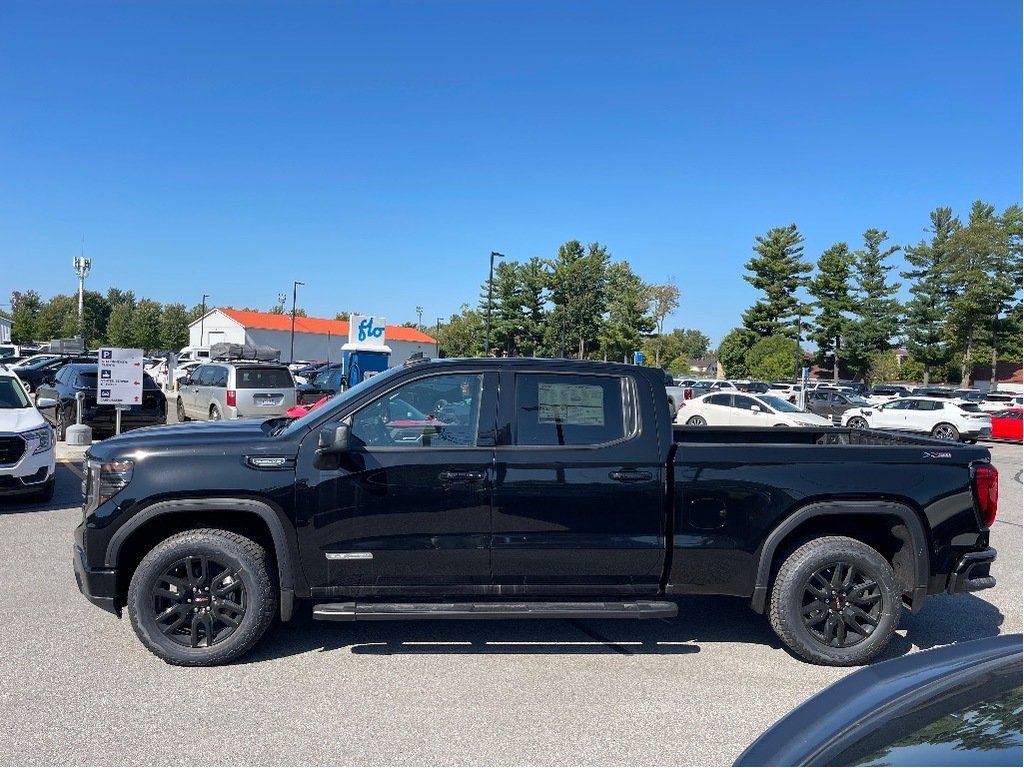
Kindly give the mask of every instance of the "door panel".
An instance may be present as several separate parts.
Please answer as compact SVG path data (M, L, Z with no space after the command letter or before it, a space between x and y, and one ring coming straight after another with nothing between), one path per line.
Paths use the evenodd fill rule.
M542 595L550 591L577 590L580 594L605 593L651 594L657 591L664 563L665 537L663 518L664 469L656 459L654 393L638 393L632 378L593 375L508 373L503 380L502 414L498 422L513 424L509 444L497 446L491 555L493 579L502 594ZM640 440L641 421L650 432Z
M297 506L309 516L299 531L303 568L317 596L457 595L486 593L490 583L489 547L493 461L494 395L482 389L483 375L426 377L401 385L356 410L351 416L352 449L333 459L317 456L317 433L304 438L297 468L307 481L298 483ZM460 421L443 422L411 404L435 400L438 389L459 393L460 381L472 379L472 392L461 404Z

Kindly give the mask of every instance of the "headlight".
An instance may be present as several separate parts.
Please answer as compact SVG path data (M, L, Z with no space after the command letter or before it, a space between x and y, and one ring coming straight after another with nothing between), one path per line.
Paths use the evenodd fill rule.
M53 448L53 430L49 425L20 434L25 442L26 446L26 451L34 455L47 452Z
M83 486L85 509L93 509L103 504L127 486L132 478L134 467L134 462L128 458L113 462L103 463L89 460L87 478Z

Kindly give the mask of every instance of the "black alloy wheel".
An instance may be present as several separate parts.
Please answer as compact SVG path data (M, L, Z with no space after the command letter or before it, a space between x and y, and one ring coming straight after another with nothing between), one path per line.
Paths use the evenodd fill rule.
M868 425L867 421L862 417L852 417L847 423L847 427L854 429L867 429Z
M828 536L809 541L795 550L783 563L772 586L768 613L773 629L792 652L811 662L834 666L845 666L866 663L886 646L898 625L902 607L902 596L891 565L880 553L861 541L841 536Z
M228 564L206 555L189 555L171 563L151 582L150 591L154 621L161 632L175 643L192 648L207 648L224 641L240 626L245 615L248 602L246 590L238 571Z
M132 626L142 643L153 653L168 663L185 666L207 666L226 663L246 652L262 635L275 615L277 600L269 555L259 544L237 533L213 529L185 530L164 540L146 555L132 576L127 603Z
M956 427L948 423L940 423L933 428L931 434L937 439L955 442L960 441L960 434Z

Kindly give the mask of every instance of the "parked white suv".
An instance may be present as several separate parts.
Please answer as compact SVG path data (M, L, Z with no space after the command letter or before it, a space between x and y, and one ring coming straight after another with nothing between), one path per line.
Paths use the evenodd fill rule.
M991 437L991 416L980 409L977 403L959 399L911 396L894 399L876 406L851 408L842 414L842 425L848 427L927 433L937 438L954 441L970 441Z
M0 366L0 498L16 495L28 495L39 501L48 501L53 497L55 481L55 438L53 429L32 402L18 376L4 366ZM56 400L40 399L38 406L45 409L56 407Z

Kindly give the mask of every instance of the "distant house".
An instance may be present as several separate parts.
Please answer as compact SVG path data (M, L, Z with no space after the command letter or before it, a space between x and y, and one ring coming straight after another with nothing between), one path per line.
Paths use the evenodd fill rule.
M997 390L1020 392L1024 391L1024 369L1021 362L998 361L996 367L996 386ZM977 366L972 369L970 380L971 384L982 389L988 389L992 376L992 367L988 366Z
M691 373L697 374L703 378L718 378L718 374L720 367L718 361L712 358L702 358L698 359L692 359L687 361L688 368Z
M292 315L237 310L228 308L214 308L189 325L189 345L194 346L207 346L221 342L269 346L280 351L282 361L289 362L292 340ZM349 341L349 322L345 321L306 317L295 317L294 360L327 360L338 363L342 360L341 346ZM385 342L391 350L390 363L396 365L403 363L417 351L428 357L438 357L438 341L415 328L386 325L385 330Z

